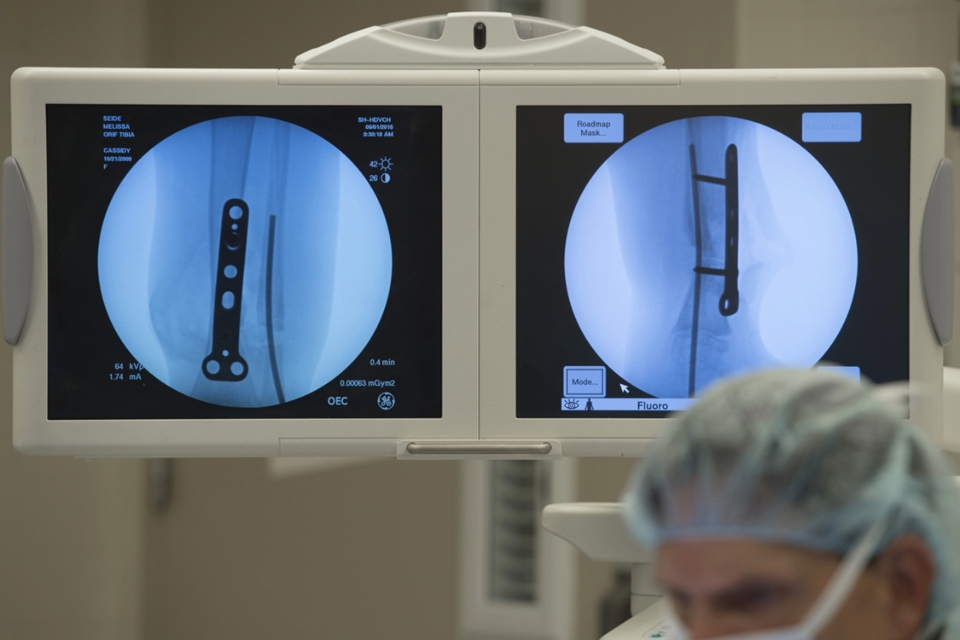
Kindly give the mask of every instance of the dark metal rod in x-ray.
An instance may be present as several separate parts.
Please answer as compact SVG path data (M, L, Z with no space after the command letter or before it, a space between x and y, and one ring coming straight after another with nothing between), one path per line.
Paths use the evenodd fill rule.
M725 176L721 178L697 173L695 144L689 145L695 232L695 275L688 389L689 396L693 397L696 390L696 376L702 275L723 276L724 288L718 303L719 311L722 316L730 316L736 313L739 307L738 270L739 226L739 180L737 147L733 144L728 145L725 154ZM702 266L703 250L701 208L698 183L723 186L725 191L725 208L724 269Z
M695 276L693 310L691 333L690 362L688 386L688 396L693 398L696 388L696 363L697 359L701 281L702 274L696 270L700 267L702 260L702 240L699 195L697 184L697 171L695 147L692 143L689 147L692 179L692 187L695 233Z
M267 343L273 381L279 404L285 403L285 399L280 378L275 345L273 315L273 279L275 248L276 215L270 215L269 220L268 243L267 249L265 294L266 310Z

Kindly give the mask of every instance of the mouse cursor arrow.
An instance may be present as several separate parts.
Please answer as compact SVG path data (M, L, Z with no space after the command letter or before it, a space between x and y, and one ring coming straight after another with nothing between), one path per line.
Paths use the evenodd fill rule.
M629 387L626 385L622 383L620 383L620 386L622 393L628 393L629 391Z

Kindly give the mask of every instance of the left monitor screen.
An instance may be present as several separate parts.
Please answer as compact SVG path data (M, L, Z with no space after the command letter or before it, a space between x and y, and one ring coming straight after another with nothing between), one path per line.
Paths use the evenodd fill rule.
M49 420L249 418L441 418L441 177L442 107L340 106L203 106L47 105L48 272L48 416Z

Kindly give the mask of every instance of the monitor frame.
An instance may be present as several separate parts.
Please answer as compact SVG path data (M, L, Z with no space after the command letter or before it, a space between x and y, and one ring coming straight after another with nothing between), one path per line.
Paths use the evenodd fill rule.
M481 314L480 329L481 439L538 438L558 440L565 455L645 455L672 418L516 418L516 110L518 106L678 106L911 104L909 283L910 417L938 443L942 438L942 348L931 323L921 277L921 235L928 196L943 155L944 129L944 77L937 69L849 69L799 70L667 70L633 71L490 70L481 72L481 238Z
M33 285L26 323L14 353L13 423L15 447L23 453L101 457L337 455L445 458L484 457L637 456L647 454L670 418L516 419L516 107L523 106L901 104L911 104L909 290L911 417L938 442L942 439L942 349L931 322L921 276L921 233L930 189L943 156L945 91L942 72L932 69L733 70L595 69L309 70L25 69L12 76L13 155L22 172L33 214ZM442 361L443 417L438 419L308 419L48 421L47 412L46 104L333 105L443 106L443 346ZM436 448L428 453L416 454L410 443Z
M33 238L33 286L25 325L13 353L13 441L21 453L74 455L79 457L150 456L394 455L397 441L404 438L476 438L478 431L477 354L478 330L478 236L477 183L478 109L476 71L450 70L440 71L182 70L22 68L12 76L13 155L20 168L32 208ZM431 419L396 418L191 420L47 420L47 383L48 349L46 104L161 105L328 105L441 106L442 114L442 418Z

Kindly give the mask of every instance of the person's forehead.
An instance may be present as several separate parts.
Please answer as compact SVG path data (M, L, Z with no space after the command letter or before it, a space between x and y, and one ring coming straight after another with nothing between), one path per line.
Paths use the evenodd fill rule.
M664 585L698 591L710 591L725 588L743 581L756 579L793 580L836 567L839 558L830 554L792 545L741 538L698 538L663 542L658 551L657 562L657 577Z

